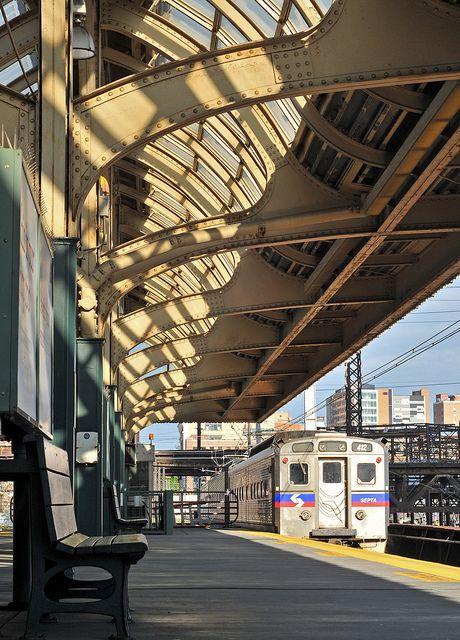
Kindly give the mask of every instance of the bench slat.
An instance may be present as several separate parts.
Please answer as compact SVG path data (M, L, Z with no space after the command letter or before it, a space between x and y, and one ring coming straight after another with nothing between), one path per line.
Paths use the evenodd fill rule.
M45 513L51 542L55 543L60 540L69 536L77 531L77 527L74 509L73 505L53 505L45 507Z
M112 547L112 542L116 536L105 536L100 538L96 543L94 549L94 553L112 553L111 545Z
M123 534L116 536L112 543L112 553L118 554L121 553L139 553L144 554L148 548L148 544L146 538L143 534Z
M68 457L65 451L48 441L43 440L40 446L37 447L39 468L49 470L69 476L70 474L69 470Z
M76 552L76 548L86 540L87 536L79 532L77 532L61 540L60 540L56 546L57 549L66 553L73 554Z
M43 484L45 505L47 506L56 505L73 505L73 494L69 477L54 472L49 470L42 470L44 483Z
M78 545L75 551L77 555L86 554L90 554L96 551L95 546L97 542L101 540L101 536L92 536L85 539L82 543Z

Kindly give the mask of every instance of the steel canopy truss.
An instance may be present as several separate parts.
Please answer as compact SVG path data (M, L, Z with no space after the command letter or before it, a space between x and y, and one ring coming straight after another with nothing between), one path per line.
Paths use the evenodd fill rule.
M173 0L169 1L87 0L88 20L100 52L91 84L81 66L73 109L62 119L62 100L50 105L54 115L45 121L34 95L38 69L39 21L44 9L12 2L16 8L8 25L0 25L0 105L4 135L19 144L35 169L38 119L43 121L42 139L56 126L70 129L69 180L42 147L41 174L55 175L55 188L41 180L43 213L56 236L81 226L80 333L88 337L106 336L111 366L110 382L117 382L128 431L135 431L155 421L261 420L342 361L460 272L460 130L460 45L460 10L456 3L440 0L335 0L325 16L322 10L331 3L302 0L245 3L241 0ZM108 234L92 228L88 212L95 208L94 185L103 175L111 186ZM53 96L65 67L62 57L56 74L43 74L43 91ZM62 184L71 184L69 215L65 221L60 190ZM43 55L42 72L52 60ZM57 20L53 37L61 37Z

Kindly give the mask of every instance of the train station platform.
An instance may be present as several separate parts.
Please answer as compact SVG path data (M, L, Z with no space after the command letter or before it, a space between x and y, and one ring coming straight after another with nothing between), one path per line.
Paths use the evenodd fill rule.
M277 536L273 534L230 530L182 529L169 536L150 536L148 556L131 570L130 599L135 621L131 628L131 635L138 640L245 640L311 639L316 640L391 640L457 640L460 626L460 568L309 541ZM42 625L48 640L102 640L114 633L114 627L104 617L73 615L59 617L58 624ZM0 537L0 583L1 601L8 602L11 577L11 537ZM25 613L3 613L1 617L0 638L19 638L24 630Z

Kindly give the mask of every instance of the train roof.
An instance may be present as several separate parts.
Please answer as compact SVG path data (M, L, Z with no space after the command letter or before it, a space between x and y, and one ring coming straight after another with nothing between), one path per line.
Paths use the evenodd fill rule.
M315 430L293 431L282 431L273 435L257 445L251 448L249 455L250 458L270 448L279 448L284 444L290 441L308 438L315 438L319 437L326 438L344 438L351 437L354 439L362 439L362 436L355 435L349 436L344 431L336 431L328 429L319 429Z
M291 440L299 439L307 437L313 437L318 434L318 431L308 430L306 431L284 431L277 433L250 449L249 458L265 450L275 446L281 447L282 445ZM327 433L322 431L320 433L322 434Z

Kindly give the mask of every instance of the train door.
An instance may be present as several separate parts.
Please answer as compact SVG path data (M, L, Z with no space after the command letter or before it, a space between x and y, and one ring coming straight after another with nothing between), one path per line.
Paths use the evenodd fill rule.
M318 524L319 528L345 528L347 525L347 491L346 460L337 458L325 459L327 458L319 458L318 506Z

